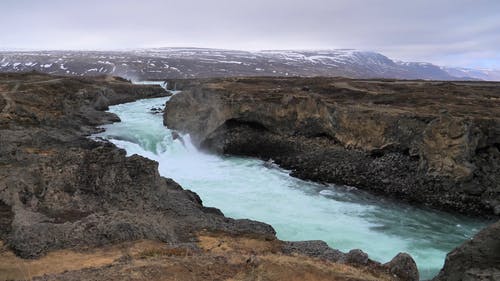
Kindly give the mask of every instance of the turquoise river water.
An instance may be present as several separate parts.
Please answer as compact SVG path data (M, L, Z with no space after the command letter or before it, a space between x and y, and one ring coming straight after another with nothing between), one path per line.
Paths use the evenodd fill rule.
M270 167L260 160L251 158L211 155L200 152L189 142L189 136L185 136L186 147L178 140L173 140L169 129L163 126L161 115L152 114L150 109L154 107L163 107L168 98L156 98L113 106L109 110L118 115L122 121L104 126L106 131L95 136L107 139L119 147L126 150L128 155L138 154L159 162L159 171L162 176L172 178L185 188L193 190L200 195L205 206L218 207L227 216L235 218L248 218L271 224L277 232L277 236L283 240L325 240L331 247L346 251L357 247L368 253L370 258L382 262L387 262L399 252L408 252L416 260L422 280L433 277L443 265L446 253L468 239L485 226L486 222L457 215L419 208L372 196L353 188L312 183L289 176L289 172L276 167Z

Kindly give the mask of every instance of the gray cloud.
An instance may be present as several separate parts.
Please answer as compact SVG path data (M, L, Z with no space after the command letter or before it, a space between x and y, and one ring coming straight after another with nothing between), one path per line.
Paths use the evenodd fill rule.
M90 0L75 1L61 0L1 0L0 5L0 31L2 35L0 46L4 48L59 49L98 49L173 46L190 46L238 49L308 49L352 48L379 51L395 59L427 61L445 65L453 65L500 68L500 0L420 0L416 1L390 0L257 0L250 1L230 0L187 0L181 1L161 0L110 0L106 1Z

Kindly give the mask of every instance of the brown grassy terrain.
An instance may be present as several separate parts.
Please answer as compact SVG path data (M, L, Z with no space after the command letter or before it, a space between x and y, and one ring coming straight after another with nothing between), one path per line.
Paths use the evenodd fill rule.
M34 260L21 259L4 247L0 252L0 280L165 280L319 280L396 280L390 276L372 269L355 267L349 265L333 263L300 255L285 255L280 252L281 242L277 240L269 241L251 238L235 237L222 234L205 234L198 237L197 248L145 240L91 249L84 251L62 250L54 251L41 258Z
M456 81L452 82L413 80L362 80L339 78L326 78L322 77L312 78L282 78L246 77L240 78L181 80L177 84L182 88L184 84L201 84L208 89L219 90L223 89L228 92L235 93L241 92L249 95L260 94L268 96L273 93L302 93L306 91L321 95L323 100L332 105L358 106L368 110L399 113L403 112L434 116L439 114L439 110L443 109L457 116L480 117L500 117L500 82L490 82Z

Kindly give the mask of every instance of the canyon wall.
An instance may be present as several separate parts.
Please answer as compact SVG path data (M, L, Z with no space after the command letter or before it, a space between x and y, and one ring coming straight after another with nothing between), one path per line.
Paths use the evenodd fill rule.
M402 81L350 80L339 78L229 78L217 79L171 81L183 92L174 96L167 105L164 120L165 126L190 134L196 145L216 152L254 156L275 161L283 167L292 170L293 175L310 180L355 186L362 189L416 203L469 214L500 215L500 85L495 83Z

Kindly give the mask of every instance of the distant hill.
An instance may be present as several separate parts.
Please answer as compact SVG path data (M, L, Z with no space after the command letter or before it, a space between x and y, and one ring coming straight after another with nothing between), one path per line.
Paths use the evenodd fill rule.
M491 71L441 67L428 63L394 61L380 53L347 49L298 51L294 50L270 50L254 52L230 50L195 48L158 48L154 49L141 49L121 51L0 51L0 72L15 72L38 71L53 74L80 76L110 74L138 80L150 79L223 77L232 76L341 76L355 78L381 78L447 80L500 80L500 71Z
M442 69L451 75L455 77L467 77L481 80L490 81L500 81L500 70L478 69L462 68L442 67Z

